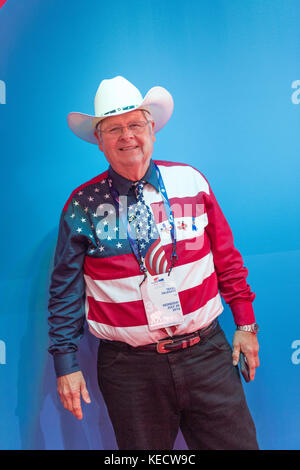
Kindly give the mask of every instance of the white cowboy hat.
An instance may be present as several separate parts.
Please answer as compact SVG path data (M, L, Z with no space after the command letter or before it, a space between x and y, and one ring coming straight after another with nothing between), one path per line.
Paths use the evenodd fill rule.
M74 112L69 113L67 117L68 124L70 128L77 136L86 141L95 144L99 143L93 133L98 122L108 117L123 114L138 109L143 109L148 110L151 114L155 123L155 132L158 132L168 121L173 111L173 98L165 88L158 86L151 88L143 99L139 90L131 83L122 76L118 76L112 79L106 79L101 82L96 93L94 102L95 112L95 116Z

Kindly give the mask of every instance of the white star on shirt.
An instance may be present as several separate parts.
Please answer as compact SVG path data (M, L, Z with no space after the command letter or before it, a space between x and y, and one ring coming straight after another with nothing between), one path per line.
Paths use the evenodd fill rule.
M99 251L102 251L100 252L104 251L104 246L99 246Z
M78 227L77 230L78 233L82 232L82 228Z
M71 218L74 218L75 216L74 212L73 214L70 215Z
M86 222L86 219L85 218L81 218L81 222L84 222L82 223Z
M94 201L94 198L90 196L88 199L90 202Z
M104 196L107 200L110 196L107 192Z
M99 192L100 191L99 188L95 188L94 190L95 192Z
M101 184L105 184L106 180L107 179L103 179L101 182Z
M116 248L121 248L122 246L122 245L119 241L116 246L118 247Z
M80 197L83 193L83 191L79 191L78 194Z
M74 203L75 206L78 206L79 204L79 202L75 200Z

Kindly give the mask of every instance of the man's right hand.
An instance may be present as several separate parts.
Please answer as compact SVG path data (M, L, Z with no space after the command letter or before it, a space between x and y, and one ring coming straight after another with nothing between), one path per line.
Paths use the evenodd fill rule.
M81 420L83 417L81 406L81 396L86 403L91 403L91 402L84 378L81 371L78 371L73 373L62 376L57 379L57 388L61 401L65 408L71 412L77 418Z

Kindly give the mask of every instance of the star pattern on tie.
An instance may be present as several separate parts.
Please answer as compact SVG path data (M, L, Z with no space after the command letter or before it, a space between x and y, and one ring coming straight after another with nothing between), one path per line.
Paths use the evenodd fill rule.
M151 243L159 237L158 233L154 219L149 206L147 204L144 197L143 191L144 185L147 183L144 181L138 181L132 185L135 195L136 195L137 203L130 206L128 213L128 219L130 224L135 230L135 236L142 259L144 260L147 251Z
M144 198L143 191L144 186L146 182L140 181L133 184L133 188L136 196L137 202L129 207L128 215L128 219L131 224L135 229L136 234L136 238L140 241L145 240L143 241L147 242L152 239L156 239L158 236L158 232L150 208L147 204Z

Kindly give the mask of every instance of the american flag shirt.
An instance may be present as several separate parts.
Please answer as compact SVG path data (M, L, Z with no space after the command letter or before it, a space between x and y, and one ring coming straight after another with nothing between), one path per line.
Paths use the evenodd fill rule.
M99 338L112 341L123 341L134 347L156 342L168 336L165 329L150 331L139 286L144 277L127 238L127 234L110 191L111 184L127 206L128 219L134 228L134 207L137 202L132 187L133 182L119 175L110 168L73 191L62 211L50 287L49 312L49 333L51 341L49 352L53 355L56 375L60 376L80 370L76 354L86 318L90 332ZM151 160L149 168L143 178L146 183L143 190L144 198L153 215L155 223L152 228L153 238L146 239L147 247L144 264L151 275L168 271L171 262L172 240L154 162L158 166L161 173L175 220L177 260L173 270L184 317L184 323L172 327L172 335L191 333L208 325L223 312L222 297L230 306L236 324L241 325L255 323L255 318L252 303L255 297L246 281L248 271L239 252L235 247L231 230L206 179L198 170L187 164ZM146 216L144 229L147 229Z

